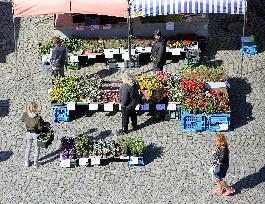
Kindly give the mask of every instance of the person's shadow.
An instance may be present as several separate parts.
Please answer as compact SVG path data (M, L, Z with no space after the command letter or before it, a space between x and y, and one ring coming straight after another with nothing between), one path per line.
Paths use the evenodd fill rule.
M258 185L264 182L265 180L265 166L263 166L259 171L245 177L238 181L234 184L233 183L233 187L235 190L235 194L239 194L244 189L249 189L253 188Z
M8 160L13 154L13 151L1 151L0 154L0 162Z

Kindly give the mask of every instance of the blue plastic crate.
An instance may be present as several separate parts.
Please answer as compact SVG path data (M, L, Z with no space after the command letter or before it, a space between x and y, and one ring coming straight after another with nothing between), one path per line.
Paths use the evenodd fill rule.
M186 111L181 111L181 127L183 131L190 132L202 131L206 130L206 118L205 114L192 114Z
M223 114L211 114L207 116L207 123L206 130L216 132L224 131L228 131L229 130L230 122L230 114L226 113L221 113Z
M257 47L255 43L244 43L243 47L240 49L240 51L241 55L248 56L252 56L257 54Z
M70 121L69 114L69 110L67 110L67 106L65 105L61 106L54 106L52 107L53 115L53 121L56 122L68 122Z

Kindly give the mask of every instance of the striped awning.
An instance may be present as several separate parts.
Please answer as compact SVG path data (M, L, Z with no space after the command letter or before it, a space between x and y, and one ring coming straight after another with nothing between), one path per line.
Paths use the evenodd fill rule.
M181 14L188 13L192 14L205 13L217 13L240 14L244 14L247 8L247 0L131 0L132 4L131 3L132 17L143 16L154 16L158 15L177 14Z

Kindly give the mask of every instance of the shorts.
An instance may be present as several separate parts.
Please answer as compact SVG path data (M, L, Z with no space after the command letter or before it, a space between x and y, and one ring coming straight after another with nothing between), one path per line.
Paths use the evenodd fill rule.
M226 165L221 165L220 167L220 171L218 173L214 173L214 177L218 180L223 180L226 176L227 170L228 172L229 164L224 164Z

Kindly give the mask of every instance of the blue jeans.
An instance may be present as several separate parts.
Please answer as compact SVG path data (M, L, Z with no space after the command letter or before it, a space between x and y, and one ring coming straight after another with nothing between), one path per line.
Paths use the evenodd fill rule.
M214 173L214 176L217 180L221 181L222 180L226 177L226 174L228 170L229 166L229 164L221 164L220 168L220 172L216 173Z

